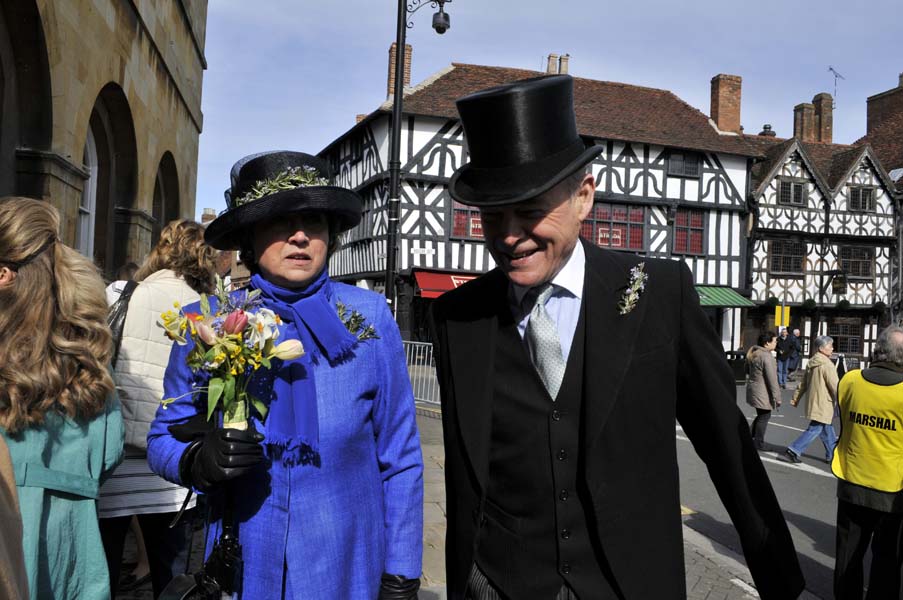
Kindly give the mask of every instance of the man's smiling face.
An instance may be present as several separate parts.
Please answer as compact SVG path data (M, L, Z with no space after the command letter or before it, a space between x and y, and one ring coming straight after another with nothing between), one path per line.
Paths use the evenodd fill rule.
M545 193L530 200L514 204L480 209L486 244L494 260L512 282L523 287L535 287L551 280L560 270L566 262L578 241L581 224L593 206L594 182L592 175L585 175L575 192L573 180L569 177Z

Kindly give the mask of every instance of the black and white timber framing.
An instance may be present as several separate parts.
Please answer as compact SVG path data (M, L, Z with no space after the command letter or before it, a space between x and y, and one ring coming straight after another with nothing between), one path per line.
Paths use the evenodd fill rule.
M668 160L674 148L643 143L598 139L604 150L590 166L597 183L596 202L631 206L643 210L643 247L631 249L641 255L686 260L697 283L742 289L747 282L745 224L748 157L700 151L698 177L668 176ZM402 133L401 156L402 165L401 210L398 265L403 276L418 268L476 275L490 270L495 264L480 239L453 236L453 203L446 189L447 180L466 159L463 129L456 119L406 115ZM330 275L380 290L385 266L387 230L386 207L389 114L374 113L320 153L332 163L340 185L359 191L367 202L361 224L346 235L340 249L330 260ZM703 252L691 256L674 252L674 220L678 209L694 209L704 212ZM723 309L721 321L723 343L726 351L740 347L740 309Z
M751 240L751 288L753 300L768 305L778 302L791 306L791 326L801 328L804 338L843 331L854 339L852 355L867 357L877 336L884 312L899 284L891 275L895 272L898 232L898 207L892 192L893 187L868 145L835 153L831 174L820 171L802 143L794 139L787 142L783 151L751 195L751 204L755 217ZM802 246L802 268L794 272L776 268L775 245L788 242ZM802 185L802 197L797 204L781 200L781 182ZM833 273L846 270L846 292L843 296L832 293ZM842 253L861 252L867 258L858 265L860 272L849 272L849 263L842 259ZM860 197L851 207L851 194L861 194L861 190L869 190L870 206L863 206Z

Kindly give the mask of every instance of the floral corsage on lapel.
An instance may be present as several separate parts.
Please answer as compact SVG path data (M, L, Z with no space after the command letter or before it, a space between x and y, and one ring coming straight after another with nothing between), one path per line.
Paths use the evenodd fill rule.
M625 315L631 312L635 308L638 301L645 288L646 282L649 276L644 270L645 266L645 262L640 262L630 270L630 275L628 284L618 304L618 310L621 315Z

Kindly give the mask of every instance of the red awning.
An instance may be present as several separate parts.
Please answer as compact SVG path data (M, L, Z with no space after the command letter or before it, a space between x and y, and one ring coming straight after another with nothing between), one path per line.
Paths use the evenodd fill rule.
M458 287L471 280L477 277L473 275L462 275L438 272L424 271L415 271L414 274L419 290L419 296L426 298L437 298L445 292Z

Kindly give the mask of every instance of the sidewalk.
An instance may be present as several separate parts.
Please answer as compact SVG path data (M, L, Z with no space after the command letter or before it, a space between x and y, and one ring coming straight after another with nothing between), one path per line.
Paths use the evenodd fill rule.
M422 589L419 595L420 600L443 600L447 599L444 561L445 521L446 509L444 475L444 449L439 408L432 405L417 405L417 416L424 461L424 543ZM688 600L751 600L759 597L752 584L752 579L742 557L684 525L683 529L687 594ZM120 600L152 600L149 582L142 588L117 595ZM192 568L200 564L202 553L201 535L196 535L192 561ZM133 539L128 536L125 560L133 560L134 553ZM805 591L800 598L804 600L819 600Z

